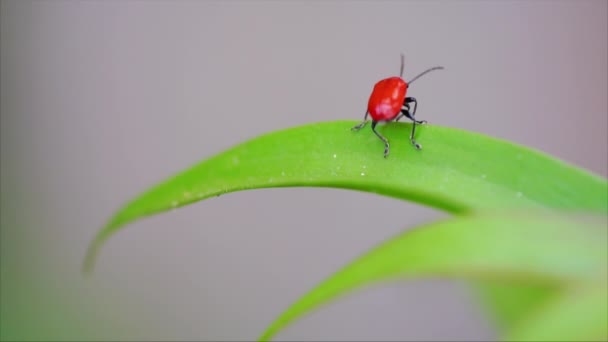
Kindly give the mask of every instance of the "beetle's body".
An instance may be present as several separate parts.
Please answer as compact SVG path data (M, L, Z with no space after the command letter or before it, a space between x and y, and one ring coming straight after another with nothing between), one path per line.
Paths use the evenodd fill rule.
M408 82L403 80L404 56L402 53L401 58L401 69L399 77L390 77L382 80L376 83L368 101L368 107L362 122L351 129L358 130L365 126L368 120L368 115L372 117L372 123L371 128L375 135L385 143L384 158L388 156L390 147L388 140L376 131L376 125L380 122L397 121L404 116L413 121L412 132L411 130L410 141L418 150L422 148L414 139L416 124L423 124L427 121L419 121L415 119L417 104L417 100L412 97L406 97L407 89L416 79L429 72L435 70L443 69L443 67L436 67L430 68L421 73ZM410 104L413 104L413 109L410 113Z
M401 77L391 77L382 80L376 83L370 96L368 103L368 112L374 121L390 121L396 118L401 111L403 106L407 90L407 84Z

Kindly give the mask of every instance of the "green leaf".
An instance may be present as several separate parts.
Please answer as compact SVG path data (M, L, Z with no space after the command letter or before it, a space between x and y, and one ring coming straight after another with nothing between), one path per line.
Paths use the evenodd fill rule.
M298 317L360 286L397 277L446 277L530 285L534 287L548 286L567 288L584 283L602 283L606 279L608 267L607 253L608 249L607 217L600 218L596 221L582 221L561 215L545 213L539 214L509 212L495 215L477 214L458 216L452 219L418 228L401 234L372 250L328 278L289 307L267 330L260 339L268 340ZM560 317L541 318L538 324L529 329L524 329L520 336L546 336L549 323L564 319L564 315L554 314ZM579 326L572 324L563 332L575 335ZM584 313L585 306L581 305L579 315ZM565 305L559 307L566 311Z
M608 341L608 284L604 282L589 286L585 286L573 288L541 307L524 320L505 336L504 341Z
M150 189L123 207L98 234L89 248L85 262L85 270L91 270L98 250L104 241L124 225L140 218L215 196L241 190L275 187L314 186L350 189L371 192L416 202L455 213L462 213L491 208L548 207L572 210L608 211L608 187L606 180L531 149L471 132L430 125L421 126L417 131L417 140L425 147L418 151L409 143L410 124L391 123L378 129L391 141L391 156L383 159L383 144L367 127L358 132L349 130L357 121L339 121L307 125L267 134L244 143L202 162Z
M472 285L481 301L490 312L489 318L499 331L508 331L510 327L519 323L531 309L543 304L555 296L560 293L560 288L554 284L517 284L492 281L482 281Z

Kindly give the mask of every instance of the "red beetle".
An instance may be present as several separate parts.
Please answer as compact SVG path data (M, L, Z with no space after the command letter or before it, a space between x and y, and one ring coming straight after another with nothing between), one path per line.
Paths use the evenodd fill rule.
M375 128L378 122L398 121L404 116L413 121L413 126L410 137L412 144L418 149L422 148L414 139L415 130L416 124L423 124L427 121L416 121L415 116L417 106L417 102L415 98L406 96L407 89L414 81L425 74L434 70L445 69L441 66L431 67L407 82L402 79L404 67L404 55L401 53L401 61L400 76L387 78L376 83L369 99L367 111L364 117L364 121L351 129L358 130L365 126L367 122L368 115L372 116L372 131L385 143L384 157L386 158L389 153L389 143L387 139L377 132ZM415 104L410 114L410 103Z

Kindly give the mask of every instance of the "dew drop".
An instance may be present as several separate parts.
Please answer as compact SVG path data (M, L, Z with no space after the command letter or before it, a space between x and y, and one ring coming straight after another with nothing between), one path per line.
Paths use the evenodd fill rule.
M183 193L184 198L189 198L191 197L191 193L187 191Z
M485 179L486 177L485 173L484 175L483 173L481 176L482 179Z
M365 176L365 173L363 172L361 172L361 176Z
M286 175L284 171L282 171L281 174L281 176L285 176Z
M337 157L337 155L335 154L333 154L333 158L336 159Z
M524 195L520 192L517 192L516 195L519 199L520 198Z
M177 207L178 203L179 205L178 201L173 201L172 200L171 205L173 208Z
M238 157L234 157L232 158L232 162L234 165L238 165L239 163L240 162Z

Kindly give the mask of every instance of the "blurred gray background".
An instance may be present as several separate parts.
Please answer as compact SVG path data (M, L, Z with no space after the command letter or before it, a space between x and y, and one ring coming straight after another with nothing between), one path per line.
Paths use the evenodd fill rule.
M1 1L1 306L1 337L8 339L95 340L253 340L292 301L350 260L401 230L447 216L434 210L365 193L327 189L272 189L229 194L132 224L107 243L93 277L84 278L79 269L89 240L119 206L141 191L172 174L244 140L272 130L325 120L360 119L375 81L399 73L399 53L406 53L406 79L435 64L447 69L416 83L409 93L420 101L419 118L434 124L468 129L533 147L604 176L608 175L607 108L607 1L326 1L228 1ZM495 337L494 328L463 283L433 279L383 284L359 291L306 317L276 337L281 340L481 340Z

